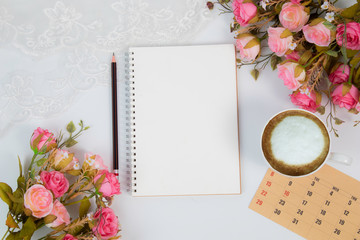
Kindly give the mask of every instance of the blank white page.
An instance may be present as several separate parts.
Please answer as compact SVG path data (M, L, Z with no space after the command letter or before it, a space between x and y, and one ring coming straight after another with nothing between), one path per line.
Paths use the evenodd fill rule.
M224 45L181 46L173 47L148 47L130 48L130 63L134 82L131 86L131 99L133 124L132 139L132 174L133 183L132 196L204 195L215 194L240 194L240 163L239 148L237 86L235 52L234 46L230 44Z

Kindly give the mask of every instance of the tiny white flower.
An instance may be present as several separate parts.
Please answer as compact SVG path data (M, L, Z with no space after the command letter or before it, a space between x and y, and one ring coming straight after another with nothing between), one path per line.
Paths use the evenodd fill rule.
M68 158L69 157L68 152L64 151L63 152L63 158Z
M300 88L300 93L305 94L309 96L310 94L310 90L307 88L303 89L305 88Z
M86 215L89 220L92 220L92 214L89 213Z
M330 2L326 1L321 5L321 9L326 10L329 8L329 3Z
M328 12L330 13L326 13L325 19L329 22L332 22L334 19L334 12Z
M261 0L260 2L260 6L265 10L266 10L267 4L266 5L266 0Z
M94 164L95 160L91 158L88 158L84 161L90 166L92 166Z
M293 42L289 44L289 49L294 50L295 50L295 49L297 45L297 44Z
M78 161L76 161L73 167L75 170L79 170L80 169L80 165Z
M40 177L41 176L35 176L35 179L37 183L42 184L43 183Z

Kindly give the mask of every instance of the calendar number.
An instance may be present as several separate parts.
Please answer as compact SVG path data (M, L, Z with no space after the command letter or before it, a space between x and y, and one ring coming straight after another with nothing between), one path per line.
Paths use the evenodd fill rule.
M303 200L302 202L302 206L303 204L304 206L309 202L307 200Z
M320 214L324 216L325 216L326 212L325 210L321 210Z
M348 216L350 212L347 210L345 210L344 213L345 216Z
M314 186L315 185L315 181L312 181L311 186Z
M339 223L340 225L344 225L345 221L342 219L340 219Z
M267 181L266 185L270 187L272 183L270 182L272 181Z
M358 229L357 234L360 234L360 229Z
M293 182L291 181L289 181L288 186L291 186Z
M267 195L267 191L263 190L262 189L261 195L266 196Z
M274 211L275 214L280 215L281 211L282 210L276 209Z
M330 201L326 200L325 203L326 206L329 206L330 205Z
M348 205L351 205L352 204L352 200L349 200L348 203Z
M280 199L279 204L283 206L285 205L285 201L282 199Z
M303 210L299 209L298 208L297 214L302 215L303 215Z
M317 219L316 219L315 223L319 225L321 225L322 221L323 220Z
M273 170L270 174L270 176L274 176L274 172Z
M308 196L312 196L313 193L310 191L308 191L307 194Z
M290 191L285 190L284 194L285 196L289 196L290 195Z
M335 227L334 233L338 235L340 235L341 231L342 230L340 230L336 228Z
M298 221L295 217L292 222L292 223L297 224L298 224Z
M263 204L263 201L259 199L257 199L256 204L261 205Z

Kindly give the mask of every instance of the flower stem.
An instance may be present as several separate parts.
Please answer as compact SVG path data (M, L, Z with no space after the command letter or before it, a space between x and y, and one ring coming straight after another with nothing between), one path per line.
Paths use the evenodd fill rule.
M4 240L6 236L9 232L9 227L6 232L2 238L1 240Z
M64 203L64 206L67 206L79 203L83 201L91 199L95 194L91 194L91 195L80 200L74 202L68 203Z
M38 154L36 153L35 152L32 158L31 162L28 169L28 173L31 172L34 161L36 158Z

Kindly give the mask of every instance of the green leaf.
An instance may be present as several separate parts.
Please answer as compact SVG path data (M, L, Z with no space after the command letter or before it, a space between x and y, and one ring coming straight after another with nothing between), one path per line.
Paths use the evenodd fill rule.
M344 123L344 121L338 118L335 118L335 124L338 125L342 125L340 124Z
M334 57L338 57L338 52L331 50L329 50L325 53L328 54L330 56Z
M328 29L332 31L336 31L336 26L333 24L327 21L324 21L323 24L324 26L328 28Z
M310 24L308 25L313 26L314 26L322 22L325 22L325 19L321 18L317 18L313 20L312 20Z
M11 233L7 236L6 240L21 240L20 236L19 238L20 232L13 232Z
M50 215L52 214L48 215L44 218L44 223L47 224L54 222L57 218L55 215Z
M91 127L87 126L84 128L84 131L89 129Z
M1 182L0 183L0 197L4 202L8 204L11 209L13 203L10 198L9 199L8 193L12 194L13 192L10 186L5 183Z
M71 138L69 139L65 142L65 146L68 147L68 148L73 146L78 143L77 141Z
M304 65L309 61L312 56L312 51L310 50L308 50L304 52L301 56L298 62L300 63L298 64Z
M66 129L69 133L72 133L76 131L76 128L72 120L67 126Z
M275 55L272 56L270 61L272 70L275 70L276 69L278 64L281 62L281 58Z
M258 71L260 70L255 69L254 68L251 72L252 77L256 80L257 80L260 72Z
M248 42L245 46L244 48L247 49L255 46L260 45L260 43L258 39L256 38L254 38Z
M88 198L86 197L84 197L80 204L79 211L79 217L81 218L85 216L86 216L91 205L91 204Z
M62 234L58 236L57 236L55 240L61 240L65 237L66 233Z
M321 106L317 108L317 112L319 112L322 116L325 112L325 107L323 106Z
M294 74L295 78L299 77L302 72L304 72L304 68L300 65L297 65L295 68Z
M281 33L280 38L286 38L290 36L292 36L292 34L290 30L288 29L286 29Z
M24 201L23 195L23 191L19 188L17 188L13 194L16 200L13 205L11 209L11 211L14 215L18 215L24 212L24 205L23 201Z
M26 190L26 181L24 176L19 176L17 180L18 188L22 189L24 193Z
M354 18L358 11L359 7L359 3L357 3L345 9L341 12L341 16L345 18L350 18L348 19Z
M103 181L104 181L104 180L106 176L106 174L104 174L96 181L95 186L96 189L100 189L101 186Z
M9 228L19 228L18 224L17 224L13 218L13 217L9 212L7 217L6 224Z
M19 176L22 176L22 165L19 157L18 155L19 169L19 173L20 171Z
M18 236L23 237L31 237L35 231L36 229L36 224L34 223L34 219L32 217L28 217L28 218L24 224L21 231L20 230L20 235Z
M47 159L45 158L44 158L37 160L36 163L38 167L40 167L45 163Z

